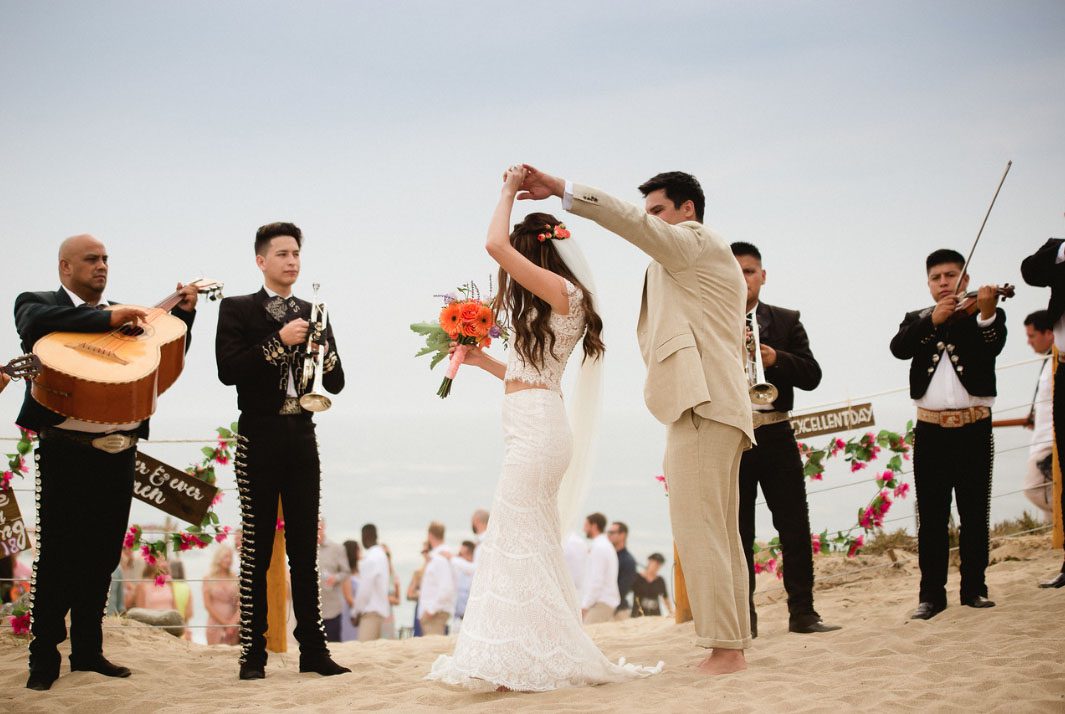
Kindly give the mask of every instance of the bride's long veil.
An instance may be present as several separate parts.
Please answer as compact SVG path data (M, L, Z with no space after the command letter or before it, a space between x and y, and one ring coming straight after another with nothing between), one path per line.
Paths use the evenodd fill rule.
M594 458L594 452L602 403L601 397L603 362L601 357L597 359L583 359L573 392L567 409L571 427L573 446L571 460L560 486L558 497L558 504L562 538L571 529L578 528L581 511L588 490ZM562 240L554 240L554 246L569 269L592 298L598 310L598 300L593 275L583 253L573 238Z

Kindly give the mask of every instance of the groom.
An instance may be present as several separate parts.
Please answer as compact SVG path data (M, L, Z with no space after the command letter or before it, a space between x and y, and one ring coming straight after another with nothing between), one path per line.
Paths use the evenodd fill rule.
M636 246L653 259L646 273L637 334L648 372L644 392L646 404L653 415L668 427L664 469L670 489L670 513L674 537L684 570L696 628L697 644L712 651L698 666L705 674L723 674L746 669L743 650L751 644L748 604L748 575L738 528L738 475L741 456L753 440L752 415L743 363L746 284L728 243L702 224L705 198L695 177L676 171L657 175L638 188L645 197L645 212L588 186L573 184L526 165L527 173L518 199L562 198L562 208L592 220Z

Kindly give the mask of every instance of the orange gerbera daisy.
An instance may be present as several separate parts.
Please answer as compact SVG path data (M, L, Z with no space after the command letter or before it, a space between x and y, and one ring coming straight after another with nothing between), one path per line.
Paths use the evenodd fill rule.
M439 320L441 328L452 338L458 335L462 330L462 324L461 307L460 303L452 302L443 307L440 313Z
M479 338L483 337L487 334L487 330L482 332L479 324L475 321L471 321L462 323L462 334L468 337Z
M461 317L463 321L471 321L476 320L482 307L482 304L474 300L470 300L460 303Z

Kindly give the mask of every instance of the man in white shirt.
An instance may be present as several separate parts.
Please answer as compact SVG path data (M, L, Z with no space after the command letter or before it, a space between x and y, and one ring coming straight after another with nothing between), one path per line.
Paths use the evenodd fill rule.
M448 557L449 551L444 543L445 529L444 525L438 522L432 522L428 529L428 541L430 548L429 559L422 578L419 596L419 616L424 636L435 635L446 635L447 624L454 612L456 597L456 588L453 571Z
M1052 464L1054 435L1052 393L1052 364L1049 358L1043 363L1027 427L1032 429L1032 434L1024 483L1025 495L1040 512L1045 523L1053 521L1053 473ZM1028 315L1024 322L1028 344L1036 354L1048 357L1054 342L1053 324L1046 310L1039 310Z
M602 513L593 513L586 518L584 527L587 538L592 541L586 564L581 603L584 624L594 624L611 621L621 600L617 582L618 574L618 559L616 549L605 534L607 519Z
M365 524L362 529L361 538L364 548L364 554L359 566L359 585L354 600L352 611L358 619L358 641L372 641L380 638L383 624L391 614L391 607L388 596L391 579L389 560L384 549L378 542L377 530L374 524Z
M318 532L318 563L320 596L322 619L327 641L332 642L341 642L341 615L343 608L343 583L352 576L345 549L340 545L327 539L324 519L319 519Z
M582 593L585 571L587 566L588 552L588 542L575 531L571 531L562 545L567 568L572 578L576 593Z
M969 284L964 257L956 251L941 248L926 258L927 284L935 306L907 313L890 345L895 358L910 360L910 394L917 408L913 461L918 517L918 542L921 577L919 604L911 618L929 620L947 607L946 586L949 555L948 523L954 494L961 524L960 549L961 605L977 608L990 608L996 604L989 600L985 576L989 555L991 473L994 454L990 411L996 395L995 360L1006 342L1005 312L997 307L998 294L994 286L982 286L976 295L974 312L957 309Z
M472 579L482 550L480 546L486 532L490 515L488 510L478 509L471 515L471 528L474 534L474 546L472 559L459 558L453 559L452 564L457 576Z

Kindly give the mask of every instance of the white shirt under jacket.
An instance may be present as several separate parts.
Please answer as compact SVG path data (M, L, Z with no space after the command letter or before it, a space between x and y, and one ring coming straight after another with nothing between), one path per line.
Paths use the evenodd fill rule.
M1034 426L1031 439L1029 453L1031 457L1043 458L1052 453L1054 436L1053 425L1052 363L1049 357L1044 363L1040 376L1034 404Z
M427 565L421 582L419 600L419 610L420 616L431 615L444 611L450 615L454 613L456 598L456 588L454 575L450 562L443 554L448 551L447 546L442 544L430 551L430 559Z
M615 609L620 603L620 595L617 582L618 576L618 560L616 550L606 535L601 533L593 539L587 560L581 604L583 610L590 609L598 603L604 603Z
M951 355L944 349L941 354L935 371L925 394L913 403L918 407L935 411L963 409L970 407L992 407L996 398L989 396L974 396L969 394L959 379L951 361ZM997 316L984 320L977 315L977 324L981 327L986 327L993 323Z
M368 549L359 564L359 586L356 592L352 611L357 614L373 613L385 618L389 617L391 608L388 598L390 582L390 571L387 555L381 545L375 545Z

